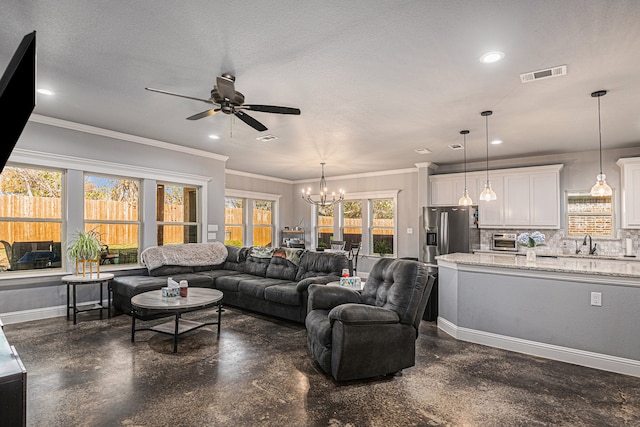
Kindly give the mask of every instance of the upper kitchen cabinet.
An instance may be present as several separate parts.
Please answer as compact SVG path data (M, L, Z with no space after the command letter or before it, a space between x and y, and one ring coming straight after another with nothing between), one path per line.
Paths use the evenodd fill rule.
M621 158L616 162L621 169L621 214L622 228L640 228L640 158Z
M457 173L453 174L447 174L430 176L430 206L453 206L457 205L460 198L463 194L465 186L464 174ZM478 178L468 172L466 182L467 188L469 195L476 204L478 197Z
M497 200L487 202L479 201L478 196L483 187L486 176L485 172L473 172L467 175L467 186L470 195L479 208L479 227L484 228L527 228L531 227L547 229L560 229L561 214L560 183L559 173L564 165L558 164L554 165L497 170L489 171L489 177L493 189L497 195ZM432 206L447 205L456 205L464 189L464 174L456 173L430 176L431 200Z

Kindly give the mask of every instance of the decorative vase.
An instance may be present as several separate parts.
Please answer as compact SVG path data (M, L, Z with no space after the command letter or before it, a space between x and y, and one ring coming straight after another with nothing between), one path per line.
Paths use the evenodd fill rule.
M536 253L534 248L527 248L526 253L526 261L529 262L535 262L536 260Z

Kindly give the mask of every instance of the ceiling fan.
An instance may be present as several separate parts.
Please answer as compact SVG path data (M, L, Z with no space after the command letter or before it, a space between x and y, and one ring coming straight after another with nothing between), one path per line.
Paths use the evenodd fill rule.
M300 109L288 107L266 105L244 104L244 95L234 89L235 76L226 73L216 78L216 84L210 93L211 97L207 99L198 98L153 88L146 87L145 89L154 92L191 99L218 106L218 108L213 108L186 118L189 120L196 120L213 115L221 111L226 114L233 114L248 125L259 131L266 131L267 127L243 111L244 110L270 113L300 115Z

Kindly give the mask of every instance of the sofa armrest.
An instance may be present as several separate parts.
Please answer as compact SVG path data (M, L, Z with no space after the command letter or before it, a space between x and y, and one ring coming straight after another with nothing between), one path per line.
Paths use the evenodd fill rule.
M312 284L309 288L308 311L319 309L330 310L339 305L349 303L360 303L361 295L356 291L349 288L337 286L331 286Z
M311 284L325 285L328 283L333 282L340 281L340 277L336 275L327 275L325 276L317 276L306 278L301 280L297 283L296 290L301 293L308 289Z
M358 324L362 325L371 324L392 324L399 323L400 319L396 312L385 308L363 304L342 304L332 309L329 313L329 318L331 322L338 320L347 324Z

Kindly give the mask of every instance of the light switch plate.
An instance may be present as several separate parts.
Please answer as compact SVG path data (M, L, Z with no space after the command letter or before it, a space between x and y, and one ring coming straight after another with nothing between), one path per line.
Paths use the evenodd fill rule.
M210 224L207 226L207 230L210 232L217 232L218 230L218 225L216 224Z
M599 292L591 292L591 306L602 306L602 294Z
M208 240L215 240L217 237L217 233L213 232L209 232L208 235Z

